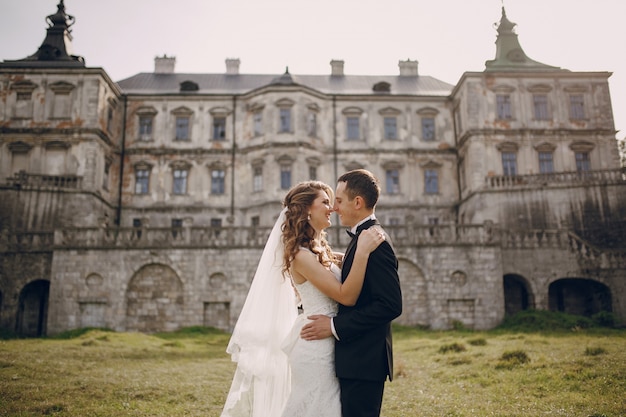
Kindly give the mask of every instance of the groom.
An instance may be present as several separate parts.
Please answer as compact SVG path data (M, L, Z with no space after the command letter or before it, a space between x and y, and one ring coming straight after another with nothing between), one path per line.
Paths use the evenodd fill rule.
M387 376L391 382L393 375L391 321L402 313L402 299L398 275L398 262L388 237L369 257L362 291L355 305L351 307L339 305L338 315L334 319L321 315L310 316L313 321L303 327L301 335L304 340L317 340L332 336L336 337L335 354L335 367L341 390L342 417L379 417L381 408L384 386ZM342 281L347 277L352 265L356 249L357 237L360 232L374 225L380 227L374 213L380 190L377 179L367 170L360 169L347 172L338 179L334 207L340 218L342 225L349 227L349 234L355 234L345 253L342 269Z

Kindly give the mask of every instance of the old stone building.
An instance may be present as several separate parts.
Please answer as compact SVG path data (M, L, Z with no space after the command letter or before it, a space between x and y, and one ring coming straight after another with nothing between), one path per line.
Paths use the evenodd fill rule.
M199 325L233 329L270 228L277 217L285 191L301 180L318 179L333 185L338 175L357 166L373 171L381 180L383 191L376 214L393 237L399 261L405 309L398 323L442 329L459 322L470 328L487 329L496 326L505 316L531 307L588 315L607 310L626 323L626 179L620 166L608 84L609 72L574 72L532 61L523 50L503 8L497 31L495 59L487 61L483 72L466 72L455 86L419 73L417 61L400 61L397 76L345 75L342 60L333 60L328 75L240 74L238 59L227 59L223 74L188 74L175 72L175 57L156 57L154 71L114 82L102 68L88 68L82 58L72 54L69 27L74 23L61 0L56 13L50 16L46 37L36 53L24 59L0 62L0 327L26 335L43 335L86 326L149 332ZM337 226L328 232L332 244L341 250L348 238Z

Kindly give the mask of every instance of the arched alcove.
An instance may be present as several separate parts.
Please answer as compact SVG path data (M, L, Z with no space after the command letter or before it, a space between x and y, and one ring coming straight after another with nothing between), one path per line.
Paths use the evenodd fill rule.
M554 311L558 311L570 314L581 315L589 317L601 311L612 312L612 298L610 288L604 284L591 279L575 278L564 278L552 282L549 287L549 310Z
M126 298L127 302L126 331L152 332L178 330L182 325L184 305L183 286L177 274L171 267L161 264L152 264L142 267L131 279L127 289Z
M428 298L426 281L422 272L416 265L409 261L404 259L399 259L398 272L401 280L403 303L403 310L401 315L396 320L397 323L410 326L430 326Z
M511 316L517 313L534 307L534 297L529 288L527 280L522 276L515 274L506 274L503 278L503 286L505 306L505 316Z
M35 280L24 286L19 295L17 316L15 332L21 336L35 337L46 336L46 330L50 282L46 280Z

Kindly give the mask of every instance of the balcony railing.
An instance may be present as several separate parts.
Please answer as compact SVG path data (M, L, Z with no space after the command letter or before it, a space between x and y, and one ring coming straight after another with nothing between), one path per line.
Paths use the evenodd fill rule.
M584 171L580 172L576 171L572 172L560 172L541 174L506 176L490 176L486 177L486 184L487 188L498 189L519 187L532 186L544 186L562 184L595 183L615 183L626 182L626 167L621 169Z
M247 248L262 249L270 232L270 227L182 227L180 228L74 228L58 229L53 232L0 232L0 252L37 252L70 249L98 250L107 249L223 249ZM421 247L454 246L498 246L505 250L560 249L574 254L584 267L605 269L626 268L626 250L599 249L569 230L503 230L494 225L487 223L483 225L386 226L386 229L396 249ZM349 239L343 228L333 227L328 233L331 244L340 250L347 246Z
M74 175L53 175L33 174L21 171L6 179L7 185L18 188L24 189L28 188L37 189L73 189L77 190L82 188L82 177Z

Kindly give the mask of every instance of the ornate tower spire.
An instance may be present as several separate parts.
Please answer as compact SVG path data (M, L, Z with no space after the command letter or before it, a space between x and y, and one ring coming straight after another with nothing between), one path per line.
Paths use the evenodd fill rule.
M59 67L85 67L84 58L72 54L71 40L72 40L70 27L74 24L75 18L65 12L64 0L60 0L55 14L47 16L46 20L48 24L47 33L46 37L36 53L21 60L5 61L0 65L5 66L27 66L46 67L50 66Z
M496 41L496 56L494 60L485 61L485 71L528 70L537 70L558 69L560 68L547 65L530 59L523 50L519 42L518 37L514 29L516 25L507 18L505 9L503 5L501 18L497 28L498 35Z

